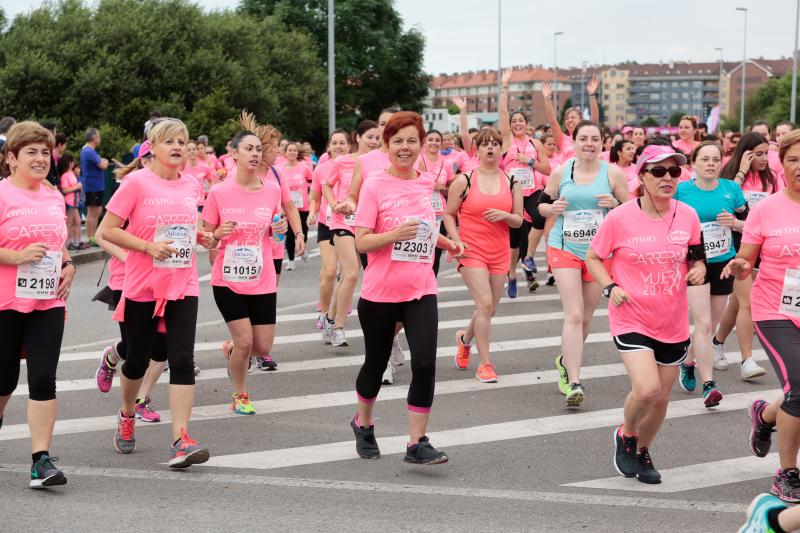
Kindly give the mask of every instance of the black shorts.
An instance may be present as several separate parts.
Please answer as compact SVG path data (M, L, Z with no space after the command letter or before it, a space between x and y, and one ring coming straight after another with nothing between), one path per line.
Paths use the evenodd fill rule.
M706 283L710 283L710 291L711 295L723 296L727 296L733 293L734 277L730 276L726 279L721 279L720 276L723 269L730 260L726 261L714 263L707 263Z
M273 259L274 268L275 268L276 275L280 275L282 270L282 264L283 260L282 258L280 259Z
M676 343L666 343L645 335L633 332L635 333L626 333L613 338L615 345L620 352L630 352L647 350L654 353L657 364L661 365L670 366L676 365L682 363L687 356L690 339Z
M103 199L104 191L92 191L85 193L85 205L88 207L101 207Z
M236 293L227 287L219 286L212 286L213 293L215 301L226 323L241 319L249 318L252 325L274 325L276 321L276 293L253 295L244 295Z
M332 229L331 234L330 241L332 245L335 244L334 240L336 236L341 237L356 237L352 231L344 229Z
M332 237L331 231L329 227L319 221L317 231L317 243L328 241L330 242Z
M538 208L543 190L537 190L531 195L523 198L524 210L528 213L532 220L531 226L535 229L540 230L544 230L547 219L539 213Z

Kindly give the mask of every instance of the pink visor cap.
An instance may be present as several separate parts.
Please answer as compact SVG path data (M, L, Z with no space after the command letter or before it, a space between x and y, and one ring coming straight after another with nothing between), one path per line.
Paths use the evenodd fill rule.
M657 163L672 158L679 165L684 165L688 162L686 156L679 152L676 152L671 146L652 145L648 145L637 159L636 168L636 174L640 175L643 167L649 163Z
M622 128L621 132L623 135L628 133L632 133L634 129L634 128L630 126L626 126Z
M146 139L140 146L138 154L138 158L142 159L143 158L151 154L150 145L151 147L150 141Z

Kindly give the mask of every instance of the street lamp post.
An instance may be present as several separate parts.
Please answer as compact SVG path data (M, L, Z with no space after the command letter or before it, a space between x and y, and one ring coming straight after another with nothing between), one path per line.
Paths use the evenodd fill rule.
M723 86L724 66L724 62L723 57L724 49L720 47L714 47L715 51L718 51L720 55L719 68L718 96L717 101L718 99L718 105L722 104L721 103L722 91ZM722 112L722 109L719 110Z
M800 31L800 0L797 0L796 15L795 37L793 53L792 81L791 90L790 117L791 122L796 122L796 111L797 89L798 63L797 65L798 45L798 31Z
M746 70L747 38L747 8L737 7L736 10L744 13L744 22L743 45L743 53L740 98L740 132L744 134L744 119L745 97Z
M334 43L334 0L328 0L328 109L329 134L333 132L336 128L335 97L335 66Z
M553 88L554 110L557 117L558 115L558 100L557 77L557 38L565 33L563 31L559 31L553 33L554 41L554 65L553 84Z
M580 91L581 97L580 101L581 113L583 113L585 108L585 102L584 97L585 93L583 89L584 85L585 77L586 70L588 63L587 61L582 61L581 70L581 78L580 85L581 89Z

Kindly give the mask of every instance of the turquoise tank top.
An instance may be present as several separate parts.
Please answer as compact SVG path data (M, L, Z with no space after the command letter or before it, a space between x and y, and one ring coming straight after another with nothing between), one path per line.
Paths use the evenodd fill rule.
M608 163L601 160L599 171L593 183L586 185L577 185L573 178L574 158L567 161L556 198L565 197L569 203L563 215L558 217L548 239L548 246L568 251L584 261L591 241L609 209L599 207L595 196L602 194L613 194L608 177Z

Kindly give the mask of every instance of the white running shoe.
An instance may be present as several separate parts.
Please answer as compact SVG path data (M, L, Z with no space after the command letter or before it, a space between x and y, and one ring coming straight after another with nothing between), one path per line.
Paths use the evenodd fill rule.
M396 371L390 362L387 366L382 378L382 384L390 385L394 385L394 375Z
M287 271L291 271L295 270L296 266L295 267L295 263L293 260L287 262L286 269Z
M334 323L329 321L324 315L321 321L323 321L322 338L324 344L329 345L332 343L333 336L334 330Z
M331 343L334 347L347 346L348 345L344 328L334 328L332 336Z
M752 357L750 357L743 361L741 365L741 379L745 380L749 380L758 377L762 376L766 373L765 369L756 363Z
M390 360L390 365L395 366L402 366L405 360L405 356L403 352L399 343L399 334L394 337L393 342Z
M716 370L727 370L729 365L727 359L725 355L725 351L724 344L716 345L712 340L712 345L713 357L714 361L713 365Z

